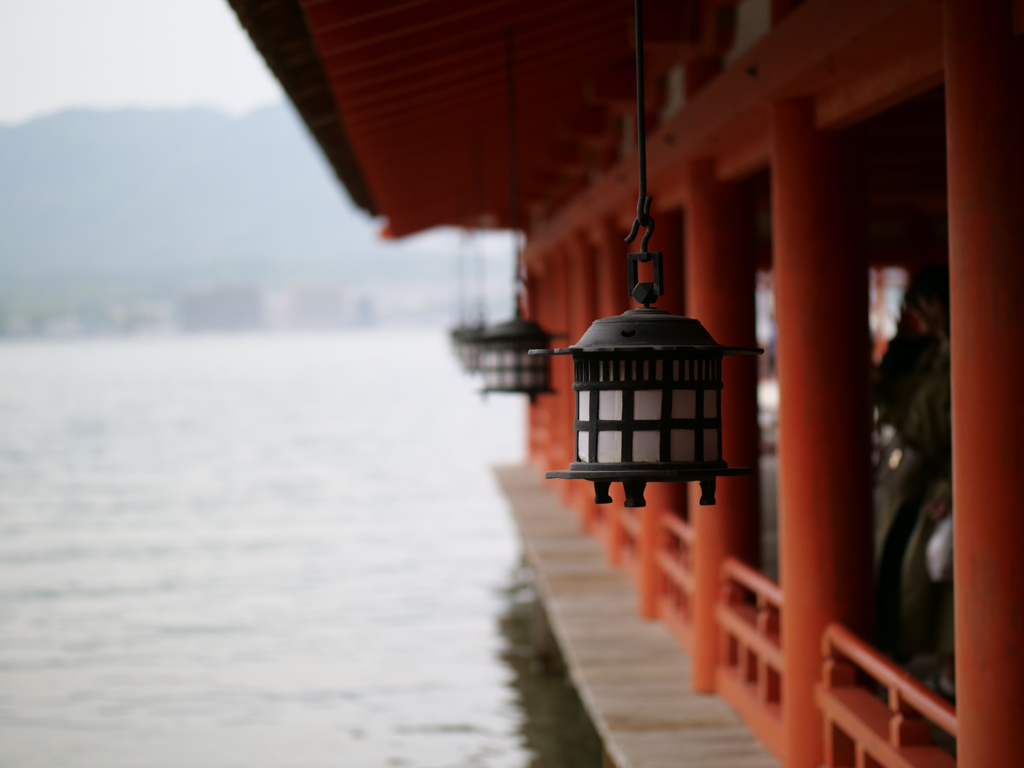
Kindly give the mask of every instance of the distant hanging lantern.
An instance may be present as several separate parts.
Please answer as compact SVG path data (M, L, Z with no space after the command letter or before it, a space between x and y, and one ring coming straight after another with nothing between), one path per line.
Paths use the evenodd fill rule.
M716 477L752 474L750 469L730 468L722 458L721 371L723 356L734 354L759 354L762 350L721 346L696 319L677 316L650 306L663 292L662 253L649 253L646 246L655 228L646 191L646 160L643 81L642 0L635 0L640 188L636 219L625 243L631 243L643 225L640 253L627 254L629 294L645 307L595 321L576 344L566 349L531 351L536 356L572 354L576 395L575 460L566 471L547 472L546 478L593 480L596 503L610 503L609 488L613 482L623 483L627 507L645 507L644 490L648 482L700 481L702 490L701 505L715 504ZM638 283L639 262L653 262L653 283Z
M513 47L512 32L510 28L506 33L506 76L507 98L510 225L515 243L513 294L514 316L511 320L484 328L480 341L480 371L483 377L484 393L518 393L530 395L531 402L538 394L549 393L549 365L546 357L530 355L532 349L548 347L551 336L536 323L521 316L521 295L523 288L518 232L518 199Z
M451 330L450 336L453 349L464 370L469 373L478 373L480 369L480 358L482 338L484 330L483 324L463 324Z
M533 349L547 347L550 337L537 323L519 317L518 313L512 320L491 326L484 331L482 339L479 366L483 379L485 393L500 392L528 394L532 400L536 395L549 392L549 365L546 357L528 354Z

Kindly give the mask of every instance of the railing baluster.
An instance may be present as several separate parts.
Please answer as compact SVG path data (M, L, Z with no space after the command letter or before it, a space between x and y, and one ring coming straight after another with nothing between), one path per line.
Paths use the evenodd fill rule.
M723 564L720 596L717 614L719 625L720 649L718 692L736 708L747 723L777 756L782 754L782 725L780 712L782 660L780 641L780 612L782 608L782 594L777 585L753 569L730 557Z
M956 738L956 710L875 650L841 626L834 624L826 628L822 640L823 655L822 680L816 691L816 699L823 716L827 766L862 766L866 768L902 768L906 766L952 767L956 765L955 757L932 743L932 723ZM889 706L880 701L870 687L866 687L859 679L865 675L886 688Z

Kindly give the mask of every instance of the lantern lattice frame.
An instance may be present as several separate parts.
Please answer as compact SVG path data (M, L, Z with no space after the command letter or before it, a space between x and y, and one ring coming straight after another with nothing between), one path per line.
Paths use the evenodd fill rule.
M596 321L575 346L557 350L533 350L535 356L572 354L576 397L574 459L568 470L547 472L547 478L588 480L595 483L595 503L610 503L608 490L612 482L623 482L628 507L644 507L644 489L648 482L701 481L703 505L715 504L716 477L752 474L749 468L730 468L722 458L721 377L723 357L734 354L759 354L760 350L718 345L698 321L645 307Z
M518 317L487 329L481 337L479 368L484 384L483 393L517 393L526 394L533 400L537 395L551 393L549 364L545 356L530 355L530 351L539 347L547 347L551 337L535 322Z
M483 325L461 325L451 330L450 337L454 352L465 372L472 374L480 373L480 364L481 344L485 329Z

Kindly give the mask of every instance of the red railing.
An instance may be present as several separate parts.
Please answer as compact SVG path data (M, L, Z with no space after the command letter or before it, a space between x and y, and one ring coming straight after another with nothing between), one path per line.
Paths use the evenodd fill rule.
M822 713L825 731L825 767L868 766L872 768L953 768L957 761L949 752L933 744L932 724L954 740L958 734L955 708L928 689L842 626L833 624L826 628L821 642L824 656L823 677L815 692L817 704ZM887 690L887 705L875 692L875 688L862 685L865 676Z
M626 571L636 584L639 577L641 541L641 520L636 508L627 508L623 507L619 514L619 520L620 536L619 541L621 562Z
M759 739L777 756L782 757L783 737L781 711L781 681L784 670L780 631L780 615L783 604L783 595L778 585L760 573L732 557L723 562L721 577L721 591L716 613L720 635L719 665L716 676L716 687L720 695L732 705Z
M657 566L660 578L658 605L659 616L675 635L678 641L688 653L692 650L693 597L694 588L692 568L693 531L689 524L671 511L661 513L659 521L660 539L657 551Z

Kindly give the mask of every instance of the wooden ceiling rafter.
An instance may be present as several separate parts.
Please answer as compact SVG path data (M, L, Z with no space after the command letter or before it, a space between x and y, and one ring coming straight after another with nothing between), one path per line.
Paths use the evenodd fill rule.
M396 45L387 53L379 51L373 55L362 55L339 71L331 61L339 56L321 53L321 58L328 73L356 76L360 72L379 70L383 65L394 66L395 62L407 59L413 62L431 58L435 52L449 50L454 47L460 47L479 39L490 39L492 35L502 36L505 28L511 25L521 29L539 28L571 19L572 7L593 9L593 4L583 0L558 0L558 1L516 16L499 16L487 25L478 25L462 29L453 34L428 38L413 45ZM601 5L589 12L592 17L599 18L604 14L614 19L621 16L614 7ZM591 29L591 25L582 25L582 29ZM519 3L524 0L512 0Z
M462 65L476 64L483 58L493 59L485 68L504 73L504 34L496 34L487 38L481 38L474 47L461 48L454 55L431 61L423 66L395 70L379 77L365 78L353 83L346 82L344 78L329 75L329 79L348 106L363 106L359 101L359 93L369 92L380 100L394 99L417 87L425 88L455 84L471 75L466 72L481 73L481 67L471 68ZM543 62L546 66L575 58L579 51L593 50L594 44L593 33L553 31L542 36L520 32L517 37L515 57L517 73L521 67ZM556 43L560 54L555 59L550 55L551 43ZM409 83L409 74L415 74L418 79L414 85ZM399 84L398 88L391 87L394 82ZM496 53L501 55L495 60Z
M305 21L304 39L271 41L272 29L246 26L280 79L281 62L293 54L319 64L318 79L293 77L286 89L296 104L333 99L332 109L299 109L347 187L364 188L363 203L389 217L391 233L399 236L432 226L482 218L506 225L508 206L505 107L504 30L516 29L515 65L520 149L520 208L531 212L528 257L596 216L628 219L635 204L635 155L619 156L623 130L635 108L631 3L595 3L590 0L381 0L372 6L353 0L230 0L246 25L256 4L264 14L288 5ZM650 184L660 204L679 205L678 181L691 156L713 156L720 177L735 179L764 168L768 162L767 103L777 99L813 97L822 128L845 127L941 83L940 12L933 0L806 0L723 72L712 66L734 41L736 0L646 0ZM690 92L686 107L659 126L667 72L678 65L689 75L692 62L707 64L707 86ZM933 171L922 170L922 189L891 182L907 170L881 153L877 173L892 206L917 201L924 212L934 207L925 197ZM483 186L477 190L473 178L483 174Z
M450 97L460 100L485 90L490 96L496 84L504 86L505 63L501 62L473 70L471 75L454 76L442 87L436 87L430 90L419 89L414 85L406 86L402 90L376 94L363 100L355 99L345 99L346 107L350 112L374 107L379 104L388 108L387 114L393 114L395 110L404 111L414 109L417 103L424 101L432 103ZM516 62L517 83L521 85L530 75L547 74L555 67L571 66L578 58L575 48L566 48L557 56ZM402 94L417 93L415 97L400 98ZM579 65L575 69L585 73L585 65Z

